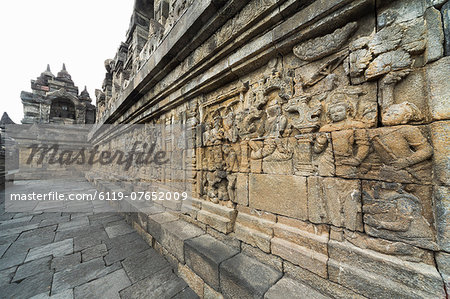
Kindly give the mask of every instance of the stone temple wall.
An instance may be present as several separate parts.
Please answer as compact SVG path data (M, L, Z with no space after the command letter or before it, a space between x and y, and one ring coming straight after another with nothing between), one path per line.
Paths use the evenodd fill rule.
M307 284L325 295L337 298L445 298L450 271L449 194L450 56L448 23L450 2L435 0L400 0L396 1L344 0L312 1L280 0L218 0L178 1L165 5L158 0L151 14L132 25L115 58L106 62L107 75L99 96L102 101L97 116L98 124L141 124L186 127L192 137L178 157L189 163L191 176L186 177L186 188L192 191L193 206L165 203L154 212L127 214L137 229L178 266L178 271L201 297L221 293L227 297L263 296L276 298L284 279L293 279ZM158 182L158 186L168 187L177 170L161 171L151 167L123 172L119 168L98 166L89 176L95 182L109 179ZM134 136L125 135L103 136L92 139L102 148L121 147L132 143ZM169 151L174 142L167 129L163 147ZM134 16L145 16L136 4ZM161 18L163 10L167 10L166 19ZM146 136L143 128L138 134ZM176 229L182 222L185 228Z

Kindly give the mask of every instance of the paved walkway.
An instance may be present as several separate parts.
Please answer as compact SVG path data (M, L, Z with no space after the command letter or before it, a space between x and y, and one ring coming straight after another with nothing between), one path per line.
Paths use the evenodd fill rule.
M63 212L46 212L44 203L37 203L30 212L4 213L4 198L2 198L0 210L0 298L158 298L198 298L182 279L175 275L171 265L142 239L118 214L111 212L98 212L95 208L90 212L75 213ZM51 186L53 191L69 192L73 190L91 190L92 186L86 181L79 181L66 184L55 180L51 181L32 181L17 183L14 188L37 190Z

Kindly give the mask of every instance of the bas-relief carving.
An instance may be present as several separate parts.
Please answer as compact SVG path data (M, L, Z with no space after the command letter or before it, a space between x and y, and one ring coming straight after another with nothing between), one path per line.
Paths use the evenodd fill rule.
M389 240L400 241L420 247L435 250L439 249L436 243L431 194L432 190L431 186L409 184L374 182L363 182L363 206L365 231L369 235L382 238Z

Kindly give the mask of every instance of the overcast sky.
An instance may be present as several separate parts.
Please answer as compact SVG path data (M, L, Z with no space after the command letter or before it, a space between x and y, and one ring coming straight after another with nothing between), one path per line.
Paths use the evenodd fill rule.
M23 117L23 108L20 97L21 90L31 91L30 80L36 79L46 68L49 63L54 76L61 70L63 61L74 82L79 88L81 92L86 84L94 105L95 101L95 89L100 88L105 75L104 60L108 58L113 58L120 44L125 38L134 4L134 0L25 0L17 1L0 0L0 24L1 36L0 57L1 61L0 78L1 97L0 116L6 111L15 123L20 123Z

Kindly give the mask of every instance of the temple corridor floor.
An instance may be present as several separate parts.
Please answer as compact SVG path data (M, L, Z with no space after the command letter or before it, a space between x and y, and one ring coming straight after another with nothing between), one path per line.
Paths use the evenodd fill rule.
M97 206L91 203L83 204L83 212L63 212L44 202L35 202L30 209L30 203L23 204L24 212L5 212L5 195L2 194L0 213L0 298L198 298L183 280L176 275L170 263L146 243L125 221L121 216L105 206ZM93 187L86 181L81 180L71 181L69 185L63 180L51 180L41 181L17 181L9 191L20 190L46 191L50 186L53 191L65 193L83 190L92 191ZM86 212L86 205L91 205L91 209Z

